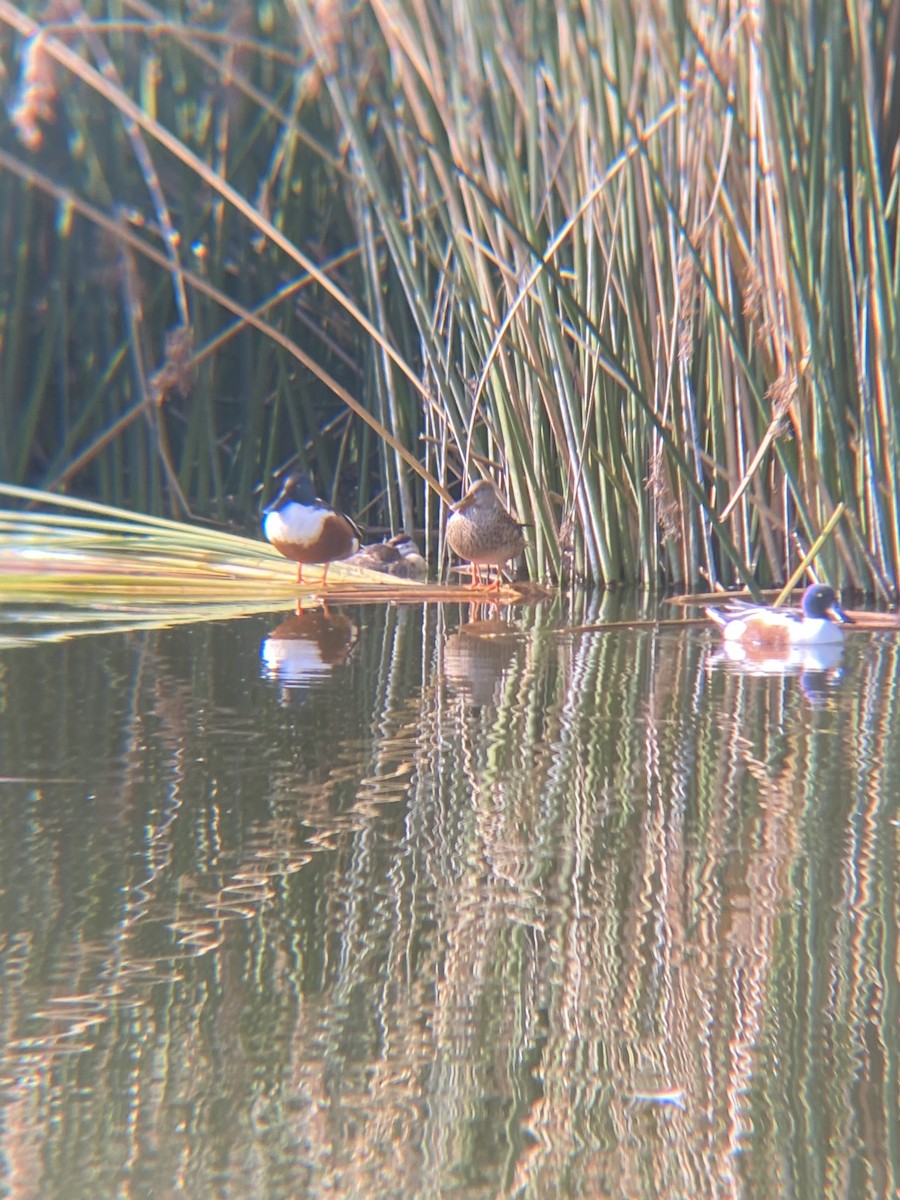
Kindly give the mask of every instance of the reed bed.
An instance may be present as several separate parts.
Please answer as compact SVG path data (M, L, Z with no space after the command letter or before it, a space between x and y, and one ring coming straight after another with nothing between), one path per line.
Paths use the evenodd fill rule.
M21 8L0 0L6 71L20 82L9 128L0 128L2 243L21 248L0 269L6 295L0 374L9 403L0 417L0 478L75 488L142 509L248 515L260 483L295 453L315 466L322 489L377 526L435 531L458 482L487 472L501 481L522 518L534 522L528 566L533 576L690 585L783 582L843 502L847 511L813 564L834 583L895 596L900 575L900 489L893 451L898 420L897 299L898 95L889 4L735 10L726 4L654 5L451 0L439 6L294 0L260 9L212 3L200 16L137 1L50 13L41 27Z

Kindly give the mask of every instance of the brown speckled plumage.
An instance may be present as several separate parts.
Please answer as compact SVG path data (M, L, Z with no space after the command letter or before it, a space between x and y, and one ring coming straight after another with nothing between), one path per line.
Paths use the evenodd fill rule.
M525 542L520 523L507 511L492 482L483 480L475 483L454 507L445 529L448 546L457 556L473 563L475 584L480 582L479 566L494 566L501 568L510 559L519 555L524 548Z

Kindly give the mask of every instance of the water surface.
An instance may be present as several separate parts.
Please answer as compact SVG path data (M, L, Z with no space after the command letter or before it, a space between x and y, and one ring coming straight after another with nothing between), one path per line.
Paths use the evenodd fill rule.
M667 1197L890 1197L898 1187L898 812L900 740L893 714L898 685L897 635L851 633L839 663L789 674L741 673L716 660L716 634L697 624L656 624L653 605L611 595L600 602L506 610L373 606L53 640L19 614L7 614L0 657L1 1185L13 1197Z

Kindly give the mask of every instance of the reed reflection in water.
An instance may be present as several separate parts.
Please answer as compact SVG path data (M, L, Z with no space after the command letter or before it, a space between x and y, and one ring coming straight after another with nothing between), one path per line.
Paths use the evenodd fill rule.
M585 628L598 617L652 616L611 595L601 611L362 608L288 627L281 617L6 649L0 653L2 1049L2 1183L14 1195L435 1196L886 1196L897 1188L897 805L900 747L892 713L898 678L898 647L890 635L851 635L840 666L791 676L737 673L715 662L716 637L698 626ZM280 626L280 641L301 640L304 667L291 684L263 654Z

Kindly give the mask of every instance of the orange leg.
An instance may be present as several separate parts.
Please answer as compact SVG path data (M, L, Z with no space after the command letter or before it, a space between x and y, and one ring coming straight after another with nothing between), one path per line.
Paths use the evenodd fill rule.
M298 563L298 569L297 582L302 584L302 563Z

